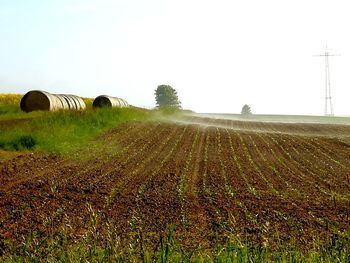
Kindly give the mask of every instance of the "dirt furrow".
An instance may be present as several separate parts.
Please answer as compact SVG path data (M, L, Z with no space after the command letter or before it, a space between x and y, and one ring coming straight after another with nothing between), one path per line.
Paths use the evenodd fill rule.
M128 246L140 245L140 239L151 247L159 242L160 235L165 235L169 225L174 224L177 237L183 244L194 249L199 245L203 247L221 244L230 236L238 237L242 240L261 245L267 242L276 245L287 242L304 246L312 244L314 235L320 238L330 235L335 227L341 231L350 226L350 176L347 182L346 175L349 171L348 146L333 138L314 136L312 132L328 134L339 129L339 135L349 128L317 125L282 124L206 119L207 125L198 125L166 122L130 123L111 130L97 138L97 145L107 145L96 152L96 159L91 152L87 160L69 160L44 154L25 154L0 163L0 239L11 239L20 244L30 232L36 232L38 236L43 237L59 231L64 226L69 225L71 234L80 237L87 228L90 216L88 207L92 207L99 216L99 234L106 235L106 222L110 225ZM203 122L203 119L193 118L188 122ZM309 134L302 137L296 133Z

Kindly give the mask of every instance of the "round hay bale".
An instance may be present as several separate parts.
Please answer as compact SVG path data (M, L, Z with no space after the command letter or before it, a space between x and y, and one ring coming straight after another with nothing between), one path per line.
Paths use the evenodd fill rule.
M22 111L29 112L38 110L49 111L62 110L67 109L82 110L86 108L84 101L80 97L73 95L69 95L61 94L59 95L55 94L51 94L47 92L38 90L30 91L24 95L20 103L20 108L21 106Z
M72 99L73 99L76 106L76 109L79 110L84 110L86 109L86 105L83 99L82 98L75 95L70 95Z
M93 102L93 107L129 107L129 104L124 100L120 98L108 96L106 95L101 95L97 97L96 97L94 101Z
M86 109L86 107L85 103L82 98L79 97L74 95L58 94L60 95L56 95L56 96L64 98L68 105L68 109L78 110L82 110Z

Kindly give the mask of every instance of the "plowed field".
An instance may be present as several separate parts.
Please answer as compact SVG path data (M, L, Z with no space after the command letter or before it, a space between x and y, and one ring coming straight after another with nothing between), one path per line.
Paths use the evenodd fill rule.
M210 246L218 242L223 242L227 236L234 235L245 241L263 244L297 244L303 247L311 246L315 239L323 239L336 229L343 230L350 227L350 146L347 142L350 134L350 126L341 125L293 124L230 121L199 118L186 118L180 122L136 123L123 124L100 137L102 147L98 150L86 150L86 161L75 161L44 154L23 154L10 160L0 162L0 238L21 241L23 237L34 231L40 235L44 236L60 230L62 226L68 227L73 235L80 236L87 227L91 215L86 207L88 203L99 215L99 225L101 235L107 234L107 225L112 225L119 236L127 243L138 242L141 237L150 246L159 242L159 235L167 230L169 224L174 224L179 240L187 246Z

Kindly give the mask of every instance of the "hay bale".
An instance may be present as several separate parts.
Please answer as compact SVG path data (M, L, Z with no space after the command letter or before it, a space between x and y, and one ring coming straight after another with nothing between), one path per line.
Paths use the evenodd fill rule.
M101 95L97 97L96 97L94 101L93 102L93 107L129 107L129 104L124 100L120 98L108 96L106 95Z
M20 108L21 106L22 111L29 112L39 110L48 111L63 110L67 109L78 110L84 110L86 107L84 101L79 97L74 95L58 94L51 94L47 92L38 90L30 91L24 95L20 103Z

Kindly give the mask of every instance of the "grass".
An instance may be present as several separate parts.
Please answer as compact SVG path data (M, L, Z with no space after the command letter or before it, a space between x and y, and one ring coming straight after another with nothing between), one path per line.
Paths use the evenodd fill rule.
M22 95L16 94L0 94L0 150L13 151L27 150L48 152L60 155L79 158L79 152L83 153L88 146L90 151L94 147L98 147L97 143L94 139L100 134L121 123L129 121L142 121L154 119L168 118L177 112L172 109L165 109L152 111L133 107L127 108L110 108L92 109L92 99L88 98L83 98L88 108L83 111L59 111L53 112L39 111L27 113L21 111L19 106Z
M101 133L123 122L135 120L144 120L149 117L146 111L129 108L119 109L121 108L102 108L104 109L82 111L80 112L57 112L52 114L49 117L37 119L33 121L33 134L37 133L38 142L43 142L37 146L39 148L56 153L68 154L73 152L80 146L85 145Z
M21 120L5 126L0 124L0 148L7 150L20 150L25 149L43 151L68 156L77 150L93 141L98 135L120 123L128 121L143 120L150 119L151 115L148 111L130 108L125 108L121 109L117 108L105 108L96 110L91 109L84 111L62 111L41 113L35 117L27 116L31 119Z
M64 224L59 232L52 232L49 223L47 231L50 235L43 238L37 233L32 233L17 245L7 240L0 240L0 262L18 262L204 262L212 263L221 262L279 262L283 263L292 262L318 262L350 262L350 231L335 233L329 240L323 243L315 243L312 251L304 252L297 248L283 251L262 245L252 245L243 243L234 235L227 236L225 245L218 245L212 248L202 248L188 249L182 246L178 241L176 230L173 225L169 225L167 233L159 236L159 241L156 247L147 247L141 238L134 247L118 237L110 224L105 224L106 235L102 235L99 214L88 203L87 207L90 217L88 227L79 239L74 238Z
M65 156L72 156L73 153L77 153L79 149L90 147L96 137L100 134L121 123L129 121L142 121L151 119L153 115L151 111L135 108L113 108L91 109L92 99L84 99L87 105L87 110L83 111L66 111L46 112L42 111L26 113L21 111L19 107L20 95L0 95L0 149L8 151L32 150L47 152ZM3 98L8 97L8 102Z

